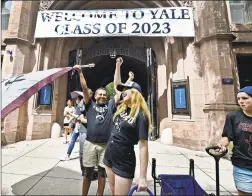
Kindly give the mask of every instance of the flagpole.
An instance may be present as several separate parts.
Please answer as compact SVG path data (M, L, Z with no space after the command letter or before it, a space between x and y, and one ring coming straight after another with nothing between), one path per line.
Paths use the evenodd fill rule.
M93 63L89 63L91 64L81 65L79 66L82 68L90 68L95 67L95 64Z

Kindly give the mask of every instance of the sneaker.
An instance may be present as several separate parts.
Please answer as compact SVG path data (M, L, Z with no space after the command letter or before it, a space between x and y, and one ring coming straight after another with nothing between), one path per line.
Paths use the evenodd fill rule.
M70 157L66 155L67 156L61 157L60 156L60 160L63 161L70 161Z

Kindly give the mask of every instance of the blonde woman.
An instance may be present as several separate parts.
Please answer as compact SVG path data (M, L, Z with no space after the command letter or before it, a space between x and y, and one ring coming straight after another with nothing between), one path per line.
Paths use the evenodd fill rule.
M146 180L148 160L148 131L152 129L150 114L146 103L141 93L141 88L136 82L128 82L124 84L121 84L120 67L123 61L121 57L117 59L114 82L117 96L121 98L121 102L113 116L113 123L111 135L107 145L107 148L105 153L104 162L106 171L110 185L112 195L127 195L131 187L135 172L136 160L134 149L134 145L139 144L140 168L140 174L138 184L138 191L147 191L147 180Z

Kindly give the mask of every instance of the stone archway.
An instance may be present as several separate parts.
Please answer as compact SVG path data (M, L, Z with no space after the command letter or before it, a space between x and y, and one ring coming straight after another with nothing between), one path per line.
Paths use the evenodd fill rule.
M110 55L111 50L113 50L116 54L117 55L122 55L131 57L136 59L142 62L146 63L146 48L144 44L142 47L137 46L132 42L128 39L127 39L120 37L112 38L114 37L108 37L98 41L93 45L90 47L84 49L83 52L84 56L83 57L83 61L84 63L90 59L91 58L103 55Z
M115 53L116 57L121 56L125 60L121 69L122 81L126 81L128 77L128 72L133 71L135 75L135 81L139 83L142 88L143 88L144 96L147 96L147 82L145 74L147 74L147 69L146 62L147 64L146 47L138 47L124 39L125 38L108 38L102 39L98 42L89 47L83 47L81 60L82 64L96 63L94 68L84 70L84 74L90 89L95 90L100 87L105 87L105 85L113 81L115 65L116 58L111 58L110 55L111 48ZM68 66L73 66L76 61L77 52L77 48L69 52L71 56L69 56L70 61ZM75 86L70 86L69 89L74 90L80 90L81 87L79 85ZM73 84L77 84L80 83L76 80L79 80L78 75L74 75L74 80ZM68 83L72 81L70 78ZM68 92L69 97L71 92Z
M157 90L157 97L159 101L158 105L158 109L159 113L164 114L158 123L158 127L165 127L165 123L161 126L161 121L168 116L168 109L162 106L167 105L167 91L168 87L167 78L169 66L169 54L168 50L169 46L168 39L161 37L162 38L156 37L151 38L143 37L125 37L123 38L117 38L117 40L120 40L125 43L129 42L134 43L135 46L141 48L151 48L156 51L156 55L158 74L157 80L159 84L158 89L161 89L161 91ZM132 2L130 1L121 3L121 2L112 1L113 3L109 1L96 2L94 1L52 1L46 5L48 6L41 7L40 10L46 9L53 10L70 10L83 9L81 10L95 9L138 8L148 8L163 7L182 6L184 2L178 1L164 1L160 2L152 1L144 1L146 2L136 1ZM50 56L54 58L46 61L52 62L53 67L64 67L68 65L69 51L74 50L78 48L83 48L88 51L93 46L97 44L102 43L102 38L79 38L61 38L46 40L45 53L52 53ZM60 95L66 96L65 90L59 88L66 84L66 78L62 78L56 82L55 88L55 92L56 97L61 97ZM59 122L61 122L60 115L56 114L62 114L62 109L66 101L62 98L56 101L57 104L56 111L52 118ZM96 53L107 52L94 50L93 53ZM89 57L91 55L87 55L87 60ZM54 51L56 47L58 51ZM51 52L47 52L49 48ZM144 59L144 56L139 60ZM91 50L88 52L92 54Z
M69 51L74 50L79 48L83 48L91 53L89 49L95 46L100 41L101 45L98 47L102 48L102 40L95 38L92 39L88 38L63 38L59 39L49 39L45 40L44 49L42 55L44 54L44 60L43 65L44 69L56 67L63 67L68 66L69 55ZM133 51L137 51L140 55L135 56L135 53L132 57L137 59L141 62L146 63L145 56L146 58L145 48L153 48L154 51L159 51L157 57L157 62L158 64L167 66L167 60L165 57L168 55L165 55L164 42L159 38L148 39L144 38L116 38L123 44L119 45L118 50L119 54L127 56L132 56L129 54L127 55L127 51L120 51L121 49L129 47L130 43L134 43ZM67 86L67 76L61 78L55 82L55 89L54 93L55 103L53 107L55 112L54 111L52 115L52 119L57 122L62 122L62 108L64 108L65 104L66 89L62 88L63 86ZM166 72L162 72L163 76L159 75L159 77L166 77ZM88 55L84 60L84 62L89 60ZM100 51L94 49L93 52L95 53ZM165 82L162 86L168 86ZM162 110L161 108L158 110ZM54 49L57 48L57 50ZM112 79L109 80L112 81Z

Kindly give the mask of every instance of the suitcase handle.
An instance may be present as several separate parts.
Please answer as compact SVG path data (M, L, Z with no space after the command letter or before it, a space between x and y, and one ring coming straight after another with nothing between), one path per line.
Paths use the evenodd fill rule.
M211 156L212 156L216 159L218 160L222 157L226 155L228 152L228 150L226 150L226 151L219 154L214 154L209 151L212 150L216 150L221 148L218 146L211 146L209 147L208 147L205 149L207 153Z
M128 196L132 196L135 191L137 190L138 186L137 185L133 187L132 187L128 194ZM154 196L154 195L148 188L147 191L150 196Z
M219 162L220 158L226 155L228 151L226 148L226 151L218 154L214 154L209 151L212 150L216 150L221 148L218 146L211 146L209 147L208 147L205 149L206 151L209 155L214 157L216 165L216 196L220 196L220 190L219 186L220 188L219 179Z

